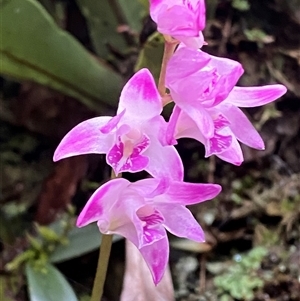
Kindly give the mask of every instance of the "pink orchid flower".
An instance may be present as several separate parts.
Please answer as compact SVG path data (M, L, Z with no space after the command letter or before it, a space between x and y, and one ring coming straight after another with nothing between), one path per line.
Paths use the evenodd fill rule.
M244 71L240 63L229 59L212 56L205 53L184 47L180 47L169 61L166 73L166 85L170 90L171 96L176 105L171 116L167 132L167 143L175 144L174 138L186 137L193 138L205 145L206 157L215 154L223 160L239 166L243 161L243 156L239 141L253 148L263 150L264 142L254 127L239 107L256 107L272 102L286 93L286 87L280 84L257 87L240 87L234 86Z
M158 28L157 30L163 34L168 35L182 42L189 47L196 48L201 48L204 42L202 31L205 26L205 0L150 0L150 13L151 17L157 24Z
M54 161L77 155L88 154L107 154L106 158L107 162L114 170L116 174L123 172L136 172L145 170L153 176L163 176L170 177L176 180L182 180L183 176L183 166L179 155L173 146L165 146L164 135L166 128L166 123L160 114L162 110L162 102L151 73L146 69L142 69L133 76L127 83L122 90L116 117L111 117L105 116L93 118L80 123L67 133L58 146L54 155Z
M80 214L77 221L77 226L82 227L96 221L100 231L104 234L118 234L123 236L129 240L139 249L149 268L155 284L159 282L163 276L168 262L169 246L166 230L177 236L194 240L200 242L204 242L204 232L190 212L185 206L197 203L214 198L221 190L221 186L214 184L201 184L187 183L180 181L170 181L166 179L160 179L150 178L131 183L123 177L109 181L96 190L89 200Z

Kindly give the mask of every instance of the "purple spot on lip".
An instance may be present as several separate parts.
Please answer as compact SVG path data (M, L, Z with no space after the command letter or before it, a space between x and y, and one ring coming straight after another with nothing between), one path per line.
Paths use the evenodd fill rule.
M110 150L107 155L107 162L112 166L116 173L125 172L125 171L134 172L141 171L146 168L149 162L149 158L145 156L141 155L148 147L150 144L150 140L147 136L143 134L139 142L135 144L131 140L127 140L126 135L124 138L125 141L123 143L120 136L118 137L118 141ZM126 144L129 145L126 150ZM130 150L131 146L134 149ZM132 152L128 154L126 152Z

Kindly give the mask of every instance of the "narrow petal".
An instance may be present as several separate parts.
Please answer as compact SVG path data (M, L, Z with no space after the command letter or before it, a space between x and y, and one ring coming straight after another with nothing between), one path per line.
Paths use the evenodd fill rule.
M205 237L204 233L202 229L189 210L183 206L169 204L165 204L158 207L160 211L165 217L164 225L168 231L177 236L187 238L199 242L205 242Z
M287 90L285 86L278 84L274 85L269 85L258 87L234 87L232 91L224 101L224 103L229 103L239 107L255 107L264 105L273 101L285 94Z
M157 241L150 245L140 248L140 251L149 268L152 275L153 280L156 286L159 283L163 276L167 266L169 258L169 244L168 239L166 234L162 239Z
M235 137L233 137L232 143L230 147L223 152L219 154L217 154L218 157L223 160L232 164L237 165L235 166L240 166L244 160L243 154L241 149L240 145Z
M165 193L163 202L171 204L175 204L188 205L194 204L206 201L212 199L218 195L222 189L220 185L216 184L202 184L182 182L174 181L170 181L168 190ZM162 200L162 198L159 199Z
M232 132L236 137L240 141L245 144L256 149L264 150L264 143L261 137L248 119L245 115L240 109L233 105L227 104L225 105L221 104L220 109L223 115L227 118L230 123L230 128Z
M179 181L183 181L183 164L179 155L175 148L172 146L162 146L159 141L154 138L152 138L148 149L143 154L149 158L149 163L145 170L150 173L153 177L164 178L168 178Z
M94 192L81 212L78 217L76 225L79 227L82 227L86 225L96 221L103 217L106 217L108 211L113 207L119 196L123 191L131 183L127 180L122 178L118 178L120 179L115 179L108 182L103 185Z
M106 124L100 128L101 133L106 134L110 133L118 124L124 115L126 110L123 110L123 111L109 120L107 124Z
M169 120L166 132L166 141L168 145L174 145L177 143L175 139L175 135L177 123L181 112L182 110L176 105L175 105L172 113Z
M160 178L162 179L154 178L147 178L138 181L131 184L130 188L134 189L135 190L141 195L146 198L153 198L158 195L164 194L168 189L170 185L170 180L167 178Z
M131 116L134 120L140 119L147 120L152 118L160 114L162 110L162 103L161 98L155 84L153 77L148 69L141 69L127 82L123 89L121 93L119 105L118 110L118 114L126 108L126 116Z
M112 118L112 117L103 116L90 119L82 122L76 126L70 131L66 135L62 140L58 146L54 154L53 160L56 161L65 158L78 155L95 153L96 154L102 154L107 152L111 147L113 143L113 136L104 134L101 133L100 128L106 125Z

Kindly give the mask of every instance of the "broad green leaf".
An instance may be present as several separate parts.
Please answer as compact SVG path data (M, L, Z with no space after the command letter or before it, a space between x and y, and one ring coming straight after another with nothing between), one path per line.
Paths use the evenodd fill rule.
M59 245L51 255L50 257L50 261L55 263L60 262L74 258L97 249L100 245L101 241L101 234L96 224L94 223L82 228L73 228L69 233L68 237L69 243L66 245ZM113 240L115 241L120 239L122 237L114 236Z
M78 301L78 300L72 288L67 281L63 275L51 264L47 264L43 270L44 271L36 270L30 262L27 262L25 269L26 275L28 282L28 288L30 299L30 301Z
M91 0L76 0L76 1L87 21L92 40L96 53L102 58L107 59L109 56L109 47L110 47L124 53L129 46L124 35L118 31L118 26L124 23L129 25L130 29L135 31L138 33L141 29L143 13L145 9L139 1L135 0L127 1L129 0L103 0L99 1Z
M161 64L163 56L164 48L164 39L161 34L160 34L156 32L150 36L144 45L143 48L140 53L135 67L135 71L137 71L143 68L148 68L151 72L157 83L158 81L161 68Z
M109 105L115 105L118 99L122 84L122 78L103 63L92 56L77 40L64 30L60 29L40 3L35 0L2 0L0 3L1 25L1 35L0 52L1 58L0 73L20 79L31 80L50 87L77 98L91 108L100 110L102 103Z

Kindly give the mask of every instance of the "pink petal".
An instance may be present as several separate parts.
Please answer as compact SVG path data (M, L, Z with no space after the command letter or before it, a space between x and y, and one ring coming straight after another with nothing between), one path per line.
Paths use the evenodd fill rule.
M135 190L141 195L146 198L153 198L157 196L158 195L164 194L168 189L170 185L170 180L167 178L160 178L162 179L154 178L146 178L133 183L130 187L130 188Z
M138 247L140 248L153 243L160 240L166 235L165 230L162 225L162 223L164 219L160 213L156 210L155 210L149 205L145 205L144 207L140 208L137 212L137 214L143 227L142 232L137 234L140 237L139 241L139 245Z
M206 158L214 154L218 154L223 152L228 148L229 148L232 142L232 136L225 136L215 132L214 136L211 138L207 139L206 143L205 144L205 156Z
M204 144L206 140L200 131L196 124L185 112L181 111L178 119L176 127L175 136L176 139L183 138L191 138L196 140Z
M159 141L153 138L149 147L143 154L149 158L149 165L144 169L154 177L163 178L168 178L179 181L183 181L183 165L180 157L176 149L172 146L162 146Z
M166 234L162 239L157 241L150 245L146 245L145 247L140 248L140 251L149 268L152 275L153 280L156 286L159 283L163 276L165 272L168 263L169 255L169 244L168 239Z
M173 145L177 144L177 143L174 137L175 137L176 128L178 123L178 120L182 110L176 105L175 105L172 113L169 120L166 132L166 141L168 145Z
M216 68L217 73L220 77L217 82L211 94L215 99L214 105L216 105L225 99L233 88L243 73L244 71L242 65L238 62L230 59L211 56L210 55L211 59L208 66L212 68Z
M202 47L204 43L204 37L201 31L200 31L197 37L193 37L179 36L174 36L175 39L181 42L189 48L194 49L192 50L198 49Z
M224 103L229 103L239 107L254 107L261 106L265 104L269 103L277 99L286 93L287 90L285 86L278 84L274 85L270 85L258 87L234 87L232 91L224 101Z
M182 77L178 74L171 78L167 82L167 86L170 90L171 95L174 102L181 107L187 104L194 106L198 104L201 105L210 101L212 104L214 100L208 97L212 90L216 81L217 74L215 69L207 68L203 68L198 71L191 74L187 77Z
M158 27L157 30L162 33L173 36L173 37L178 36L188 36L190 37L197 36L199 31L196 21L196 17L194 13L190 10L182 5L173 5L158 14L157 23Z
M261 137L248 119L242 111L238 108L233 105L228 104L220 105L220 110L225 117L227 118L230 123L230 128L232 132L236 137L240 141L245 144L256 149L264 150L264 143Z
M65 158L78 155L95 153L96 154L102 154L107 152L112 146L114 137L111 135L106 135L101 133L100 128L106 125L112 118L112 117L103 116L90 119L82 122L69 131L62 140L58 146L54 154L53 160L56 161Z
M123 191L131 183L127 180L122 178L118 178L120 179L115 179L108 182L103 185L94 192L81 212L78 217L76 225L79 227L87 226L86 225L96 221L103 217L106 217L107 213L114 205L117 201L120 195Z
M240 146L236 138L235 137L231 137L233 138L231 146L223 152L217 155L219 158L225 161L235 165L240 166L244 160L242 151Z
M202 229L189 210L183 206L170 204L165 204L163 205L159 205L159 209L165 218L164 225L168 231L175 235L179 237L183 237L199 242L205 242L205 237L204 233Z
M145 206L145 199L141 196L133 191L134 190L128 189L131 185L125 187L120 195L116 194L117 199L116 200L111 207L107 208L103 214L103 216L98 222L98 226L101 233L108 234L117 234L123 236L129 240L133 243L138 247L144 243L144 229L141 220L137 215L137 211Z
M121 113L115 116L108 121L107 124L106 124L100 128L101 133L106 134L110 133L118 124L124 115L125 114L125 110L124 109Z
M185 105L184 106L180 106L183 111L188 115L189 115L191 119L195 122L201 133L205 138L210 138L214 136L214 123L212 118L208 112L200 105L197 106Z
M118 114L126 109L126 116L130 116L133 120L148 120L160 114L162 110L162 103L161 98L155 84L153 77L148 69L141 69L127 82L123 89L121 93L119 105L118 110Z
M174 204L189 205L198 203L209 200L215 197L219 194L222 189L220 185L214 184L201 184L182 182L170 181L168 190L165 194L166 197L163 202L167 202L170 204Z
M179 47L169 61L167 67L166 78L166 82L167 86L174 82L175 82L179 79L185 78L205 67L210 60L210 56L204 52L196 51L187 47Z

